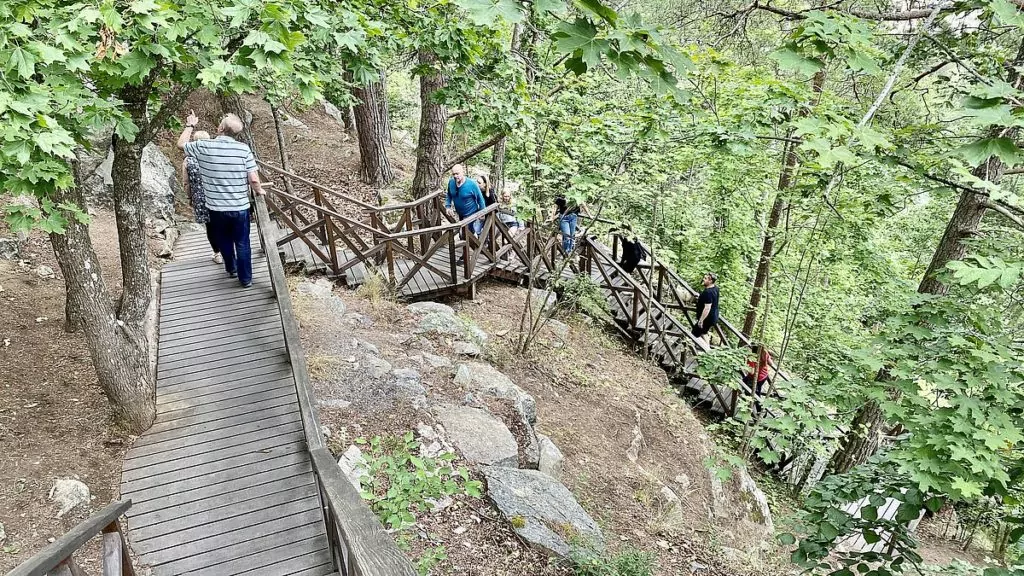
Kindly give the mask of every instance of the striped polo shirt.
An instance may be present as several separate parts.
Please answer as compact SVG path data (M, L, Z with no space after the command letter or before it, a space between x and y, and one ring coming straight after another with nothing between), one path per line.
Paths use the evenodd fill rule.
M250 205L248 174L257 170L256 161L248 145L225 135L220 135L214 139L193 141L186 144L184 150L187 157L196 161L202 178L207 208L212 211L222 212L247 210Z

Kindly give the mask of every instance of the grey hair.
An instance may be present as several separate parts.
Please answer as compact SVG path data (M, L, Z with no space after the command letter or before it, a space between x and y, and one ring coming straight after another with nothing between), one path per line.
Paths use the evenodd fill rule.
M240 118L235 114L229 113L224 116L219 125L219 132L228 136L234 136L240 133L244 130L244 126Z

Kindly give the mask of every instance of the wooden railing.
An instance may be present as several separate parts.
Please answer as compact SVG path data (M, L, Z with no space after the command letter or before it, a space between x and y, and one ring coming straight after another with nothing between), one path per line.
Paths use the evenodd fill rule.
M650 260L639 264L636 272L654 293L656 299L662 302L666 308L684 316L689 326L694 326L696 317L696 301L700 293L679 276L673 268L651 255ZM720 318L713 331L717 338L717 343L711 338L711 347L724 346L735 348L750 348L753 342L725 318ZM788 382L788 376L777 367L774 354L769 354L767 390L771 393L778 393L777 380ZM619 249L620 239L619 235L614 235L612 255L617 258ZM732 411L735 411L735 394L732 404Z
M416 571L348 480L325 445L318 420L307 365L301 344L297 320L293 311L282 262L277 256L277 245L267 237L272 226L266 200L262 197L256 197L253 202L261 245L267 256L272 287L279 307L287 351L294 375L304 434L319 487L322 506L329 540L336 569L343 576L414 576Z
M131 500L123 500L110 504L73 528L63 536L52 543L28 560L9 572L6 576L84 576L85 572L76 564L73 556L81 547L98 534L102 534L102 576L136 576L120 524L119 519L131 506Z
M458 286L468 283L491 268L498 260L514 248L512 235L497 217L497 206L492 206L461 220L455 220L443 209L443 192L437 192L412 202L375 206L317 184L273 165L260 162L261 168L276 181L268 190L267 207L289 233L275 241L279 247L298 239L308 247L313 255L325 264L332 275L341 276L360 264L372 268L399 291L424 269L432 273L432 280L440 286ZM483 230L477 235L470 230L479 222ZM447 253L447 258L439 257L439 253Z

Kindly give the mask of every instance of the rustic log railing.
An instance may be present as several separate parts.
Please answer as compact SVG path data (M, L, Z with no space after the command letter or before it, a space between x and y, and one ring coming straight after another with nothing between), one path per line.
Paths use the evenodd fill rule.
M416 571L345 476L326 447L318 420L307 366L300 339L297 320L293 312L282 262L277 256L277 245L267 236L272 227L266 199L257 196L253 202L262 249L267 252L271 283L278 305L285 337L285 344L294 375L305 439L320 490L320 494L328 536L336 569L343 576L414 576Z
M76 563L73 556L79 549L95 536L102 535L102 576L136 576L123 534L119 519L131 506L131 500L122 500L108 505L71 529L71 530L7 574L7 576L82 576L86 574Z

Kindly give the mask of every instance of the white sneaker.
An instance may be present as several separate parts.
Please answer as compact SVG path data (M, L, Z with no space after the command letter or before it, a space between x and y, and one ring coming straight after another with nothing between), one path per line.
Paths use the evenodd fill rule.
M223 262L223 258L221 254L219 253L215 253L212 258L213 261L218 264L222 264Z

